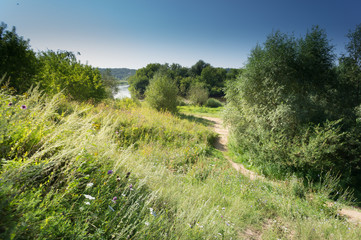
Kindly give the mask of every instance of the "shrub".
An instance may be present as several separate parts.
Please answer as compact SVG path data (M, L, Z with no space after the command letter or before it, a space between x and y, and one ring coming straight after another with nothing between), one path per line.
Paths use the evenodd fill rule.
M223 106L223 104L218 100L213 98L209 98L206 103L207 108L208 107L215 108Z
M207 102L209 95L209 93L207 89L204 85L200 83L198 83L191 85L191 86L188 93L188 97L191 102L196 105L203 105Z
M171 79L163 75L158 74L151 80L150 84L145 93L146 98L145 99L149 104L153 108L157 109L159 111L168 111L172 113L177 112L177 99L178 89L176 83Z
M91 66L82 64L78 62L73 52L61 51L56 52L48 50L50 51L39 53L39 60L41 65L41 69L37 75L37 79L40 83L41 87L49 94L53 95L62 91L68 96L75 100L84 101L91 99L98 101L107 97L105 88L103 84L99 70L91 67Z

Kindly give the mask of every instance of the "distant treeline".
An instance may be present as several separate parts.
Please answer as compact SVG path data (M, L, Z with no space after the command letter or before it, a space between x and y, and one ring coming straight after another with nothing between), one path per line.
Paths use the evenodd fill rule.
M135 74L128 79L132 95L142 99L146 90L151 81L157 73L158 74L165 76L176 83L179 90L179 94L184 97L188 95L190 90L194 86L205 88L208 92L210 97L223 97L225 93L226 80L230 80L235 79L241 71L240 69L234 69L226 68L228 69L214 67L200 59L198 62L189 68L180 65L175 63L171 64L172 65L155 63L149 64L145 67L137 70Z
M126 79L133 75L134 75L136 71L135 69L121 68L98 68L101 73L102 74L109 70L111 75L120 80L128 80Z

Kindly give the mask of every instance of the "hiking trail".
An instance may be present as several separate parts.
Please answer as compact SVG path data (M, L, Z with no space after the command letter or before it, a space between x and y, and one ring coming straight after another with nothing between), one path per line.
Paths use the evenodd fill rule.
M208 117L202 116L201 118L205 119L213 123L212 129L219 135L217 140L215 143L215 148L221 151L226 159L228 160L232 167L242 174L248 177L252 180L260 179L264 179L264 177L252 171L245 168L242 164L233 162L228 155L228 150L227 146L228 140L228 129L224 127L222 119L214 117ZM352 207L346 207L348 208L343 208L338 211L340 215L346 217L348 221L356 224L361 226L361 213L359 209Z

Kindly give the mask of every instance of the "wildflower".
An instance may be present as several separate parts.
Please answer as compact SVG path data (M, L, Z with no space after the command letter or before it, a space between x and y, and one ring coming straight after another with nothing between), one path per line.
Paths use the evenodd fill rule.
M96 198L91 196L92 195L88 195L84 194L85 198L89 199L90 200L94 200Z
M227 226L231 226L230 225L227 221L225 222Z
M149 208L150 212L150 214L151 214L155 217L156 217L156 213L154 212L153 208Z
M133 187L133 185L131 183L129 187L130 190L134 190Z
M22 109L27 109L27 106L26 105L22 105L21 108Z
M106 173L109 175L111 175L113 172L113 170L110 170Z
M117 176L116 181L120 182L119 181L121 180L119 176Z
M118 131L115 132L118 136L119 132Z
M225 210L225 207L223 207L222 210Z
M116 203L117 197L113 197L112 201L115 203Z
M90 202L85 202L86 205L90 205Z
M109 205L108 204L109 209L113 211L116 211Z
M147 226L149 226L150 223L146 221L145 224Z
M9 102L8 105L10 107L14 104L11 102Z
M91 183L89 183L85 186L89 187L92 187L94 184L90 182Z

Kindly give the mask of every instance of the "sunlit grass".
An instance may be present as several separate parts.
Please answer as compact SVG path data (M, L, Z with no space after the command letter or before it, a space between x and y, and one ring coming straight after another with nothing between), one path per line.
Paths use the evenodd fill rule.
M213 108L203 106L199 106L190 105L186 106L178 106L178 109L180 113L185 114L190 114L198 116L218 117L221 117L223 109L223 107Z
M234 171L220 153L211 146L216 136L207 126L167 113L160 113L145 107L140 107L128 100L108 102L95 106L66 101L61 95L49 99L35 90L24 96L13 96L4 91L0 93L1 134L0 207L0 239L128 239L241 239L255 237L266 239L358 239L361 230L338 216L336 211L340 203L331 208L326 205L327 199L322 192L300 194L301 186L297 179L292 179L282 185L266 180L252 181ZM22 104L28 108L22 109Z

